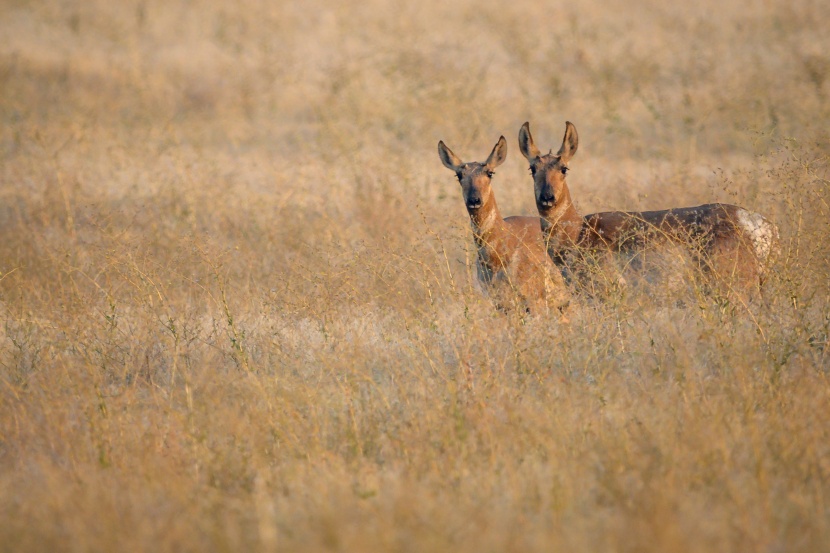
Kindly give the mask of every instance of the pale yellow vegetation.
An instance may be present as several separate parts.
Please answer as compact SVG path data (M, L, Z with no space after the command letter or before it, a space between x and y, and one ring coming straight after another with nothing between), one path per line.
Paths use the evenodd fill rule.
M0 16L0 551L511 551L830 552L830 185L828 181L830 110L830 3L819 0L659 2L655 0L563 2L336 2L99 0L34 2L7 0ZM515 142L519 126L528 119L540 144L558 145L565 119L579 126L580 145L567 180L581 211L654 209L724 200L763 214L780 226L781 244L762 300L745 303L704 294L693 275L666 295L658 285L575 298L569 323L500 312L473 288L475 251L458 185L435 154L439 138L472 156L487 152L502 133L508 138L508 157L492 181L503 215L535 214L531 176Z

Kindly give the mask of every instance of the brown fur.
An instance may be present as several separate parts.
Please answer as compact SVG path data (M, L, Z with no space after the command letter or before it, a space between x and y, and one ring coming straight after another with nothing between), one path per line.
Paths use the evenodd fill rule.
M569 298L563 278L548 256L542 238L541 226L539 217L513 216L502 219L491 185L494 169L506 159L507 146L505 139L501 137L485 163L475 162L464 163L447 148L441 140L438 145L439 155L444 165L455 172L460 184L470 219L477 251L477 277L483 288L502 305L514 298L533 310L537 310L545 303L561 310L568 304Z
M737 206L718 203L655 211L633 212L611 211L581 216L573 204L566 181L567 165L578 148L578 136L574 124L567 122L562 144L557 154L542 155L534 143L526 122L519 132L520 149L529 162L533 176L537 208L541 219L541 227L549 255L557 265L569 272L576 261L604 252L633 253L672 244L681 244L705 273L725 281L730 289L734 282L744 287L762 283L766 258L777 236L777 228L762 217Z

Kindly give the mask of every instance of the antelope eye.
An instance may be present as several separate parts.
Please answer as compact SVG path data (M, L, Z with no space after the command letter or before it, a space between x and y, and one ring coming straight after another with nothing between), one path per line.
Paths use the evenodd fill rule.
M461 182L462 178L462 174L460 173L456 173L457 181L458 179L459 183Z
M493 171L487 171L486 173L489 178L492 178L494 176L495 172Z
M530 166L530 171L533 176L535 176L536 172L536 170L535 166Z
M568 171L568 167L563 166L562 168L561 166L561 173L564 175L566 175Z

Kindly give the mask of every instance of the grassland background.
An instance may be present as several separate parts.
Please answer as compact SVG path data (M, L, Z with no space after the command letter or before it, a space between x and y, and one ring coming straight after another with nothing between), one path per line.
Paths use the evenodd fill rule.
M564 3L465 1L380 2L60 1L2 0L0 15L0 551L830 551L830 385L828 381L830 215L827 167L830 123L830 4L820 0L667 2L647 0ZM440 138L465 160L483 160L502 133L508 138L509 156L494 186L503 214L535 213L528 170L515 145L518 128L528 119L540 148L557 148L567 119L576 123L581 141L568 180L582 212L728 201L762 212L779 225L782 239L763 302L722 304L688 286L682 308L651 299L659 289L596 301L578 297L569 323L499 313L473 290L471 236L455 178L438 161L435 146Z

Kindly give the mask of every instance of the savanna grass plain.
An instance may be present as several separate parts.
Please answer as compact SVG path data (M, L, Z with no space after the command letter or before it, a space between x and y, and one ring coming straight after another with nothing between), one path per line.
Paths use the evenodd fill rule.
M0 19L0 551L513 551L830 552L830 182L830 4L820 0L679 2L596 0L548 5L537 2L342 2L97 0L36 2L4 0ZM499 311L473 288L475 250L457 184L436 156L440 138L465 160L483 160L501 133L508 137L508 157L493 183L503 215L535 213L531 177L515 143L519 126L530 120L539 146L558 148L566 118L579 127L580 145L568 179L580 211L656 209L724 200L764 214L780 227L781 241L761 300L728 302L702 293L693 276L667 299L659 286L575 298L569 322Z

